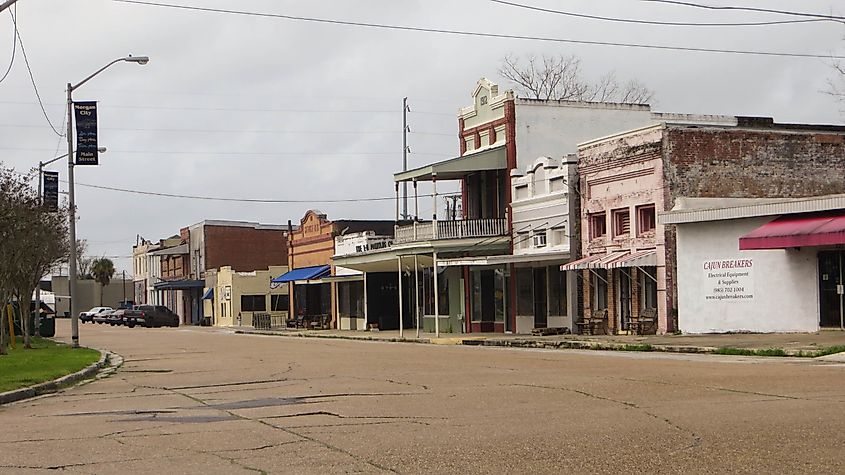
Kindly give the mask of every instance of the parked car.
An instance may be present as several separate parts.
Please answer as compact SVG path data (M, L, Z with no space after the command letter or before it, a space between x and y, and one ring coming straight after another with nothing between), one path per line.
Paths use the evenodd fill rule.
M147 327L159 327L164 326L179 327L179 316L165 306L157 305L137 305L131 310L124 310L124 323L128 326L141 325Z
M97 315L107 311L113 311L112 307L94 307L87 311L80 312L79 316L79 320L83 323L88 322L92 322L94 317Z
M100 312L93 316L91 320L92 322L100 324L107 323L111 323L111 319L115 311L114 309L109 309Z

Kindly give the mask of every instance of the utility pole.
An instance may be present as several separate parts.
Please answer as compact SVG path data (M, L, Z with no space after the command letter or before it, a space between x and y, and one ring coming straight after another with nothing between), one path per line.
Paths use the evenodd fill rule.
M0 4L0 12L1 12L8 8L18 1L19 0L8 0Z
M123 290L123 302L125 306L126 300L126 273L124 269L122 272L123 282L122 281Z
M407 121L407 112L409 112L409 108L407 102L408 97L404 97L403 100L403 172L408 170L408 154L407 135L410 130ZM405 221L409 219L408 212L408 208L407 181L403 181L402 186L402 217Z

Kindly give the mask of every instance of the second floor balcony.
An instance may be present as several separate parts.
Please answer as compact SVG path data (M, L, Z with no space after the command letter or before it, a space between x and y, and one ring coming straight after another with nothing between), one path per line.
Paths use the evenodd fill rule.
M422 221L396 227L394 243L398 244L425 241L457 239L499 237L508 235L507 220L503 218L487 218L483 219L449 220L439 221Z

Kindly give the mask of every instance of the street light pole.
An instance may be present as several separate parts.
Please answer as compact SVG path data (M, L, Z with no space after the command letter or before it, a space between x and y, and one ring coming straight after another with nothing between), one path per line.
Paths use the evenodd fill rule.
M136 63L142 65L147 64L149 58L145 56L116 58L75 85L67 82L67 123L68 167L69 213L69 238L70 242L69 269L69 286L71 321L72 347L79 348L79 326L78 317L79 311L77 299L77 259L76 236L76 220L74 174L73 139L72 134L73 105L72 92L115 63L124 61Z
M44 167L66 157L67 153L58 157L52 159L46 162L39 161L38 170L38 192L37 197L39 204L43 204L42 186L43 182L43 175ZM35 297L36 301L36 314L38 318L36 322L36 330L40 329L40 324L39 326L41 304L40 293L40 277L39 279L39 283L36 288L36 293ZM98 147L98 153L106 153L106 147Z

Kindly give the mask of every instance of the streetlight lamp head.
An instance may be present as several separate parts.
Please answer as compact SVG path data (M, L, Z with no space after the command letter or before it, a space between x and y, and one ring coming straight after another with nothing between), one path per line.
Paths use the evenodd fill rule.
M137 63L141 65L146 65L149 61L149 57L147 56L132 56L130 55L123 59L128 62L132 62Z
M100 153L105 153L107 150L107 148L103 146L99 147L98 147L97 151Z

